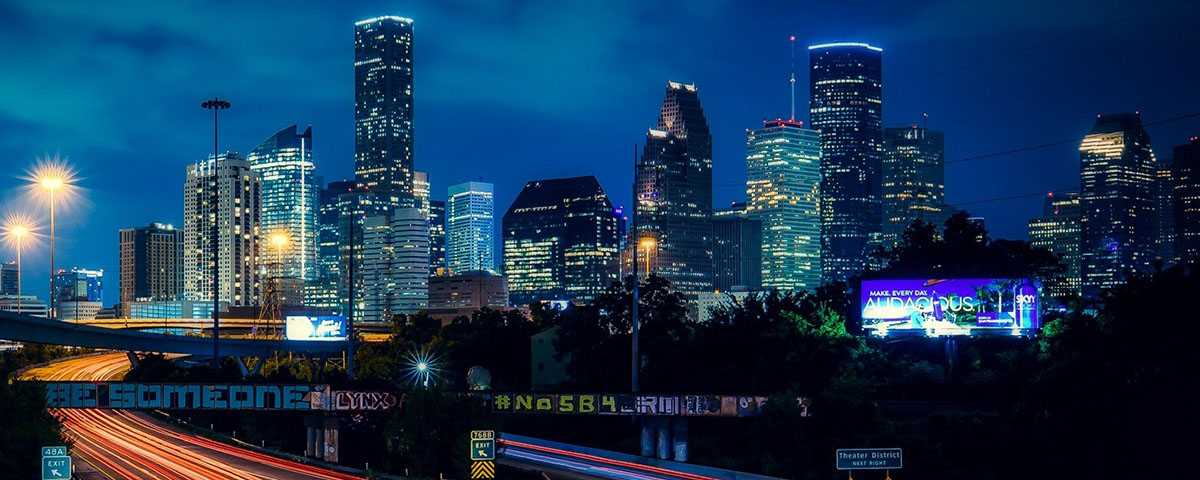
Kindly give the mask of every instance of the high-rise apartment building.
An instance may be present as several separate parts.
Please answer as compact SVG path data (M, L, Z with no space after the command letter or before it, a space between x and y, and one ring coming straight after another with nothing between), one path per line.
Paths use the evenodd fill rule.
M761 224L761 287L787 290L814 289L821 284L820 246L821 218L818 206L820 182L820 132L803 128L803 123L792 120L765 121L763 128L747 130L747 191L746 214ZM720 253L714 250L714 259L719 271L721 264ZM717 290L728 290L728 286L722 287L718 281Z
M136 302L179 300L183 294L183 231L171 225L153 223L147 226L119 230L119 281L120 301L123 314L129 315L129 305Z
M298 134L296 124L279 131L261 143L247 154L246 159L261 180L261 251L270 253L270 259L261 263L266 275L280 277L281 282L301 285L306 281L316 279L319 265L317 258L319 246L319 234L318 217L321 188L315 175L312 154L312 133L310 125L303 133ZM281 248L271 243L274 236L286 237L286 244Z
M443 201L431 200L429 211L430 253L430 275L436 275L440 269L446 269L446 203Z
M939 225L946 219L944 199L944 136L942 132L914 126L907 127L885 128L883 135L882 185L881 189L883 218L882 245L891 249L899 242L905 230L916 221Z
M448 269L455 274L477 271L495 272L494 249L494 213L493 184L478 182L467 182L449 187L448 192L446 219L446 261Z
M1045 293L1054 298L1065 298L1080 295L1080 237L1081 233L1080 216L1080 194L1072 192L1065 192L1057 194L1050 192L1044 200L1044 210L1042 216L1032 218L1028 222L1028 239L1031 247L1046 249L1058 256L1065 269L1063 283L1048 286Z
M648 131L641 161L636 168L635 177L637 192L637 227L635 249L645 242L653 242L653 272L669 281L672 288L694 299L698 293L712 290L712 140L696 86L669 81L656 126Z
M586 302L591 300L617 279L618 227L612 204L594 176L528 181L502 218L504 275L508 278L509 299L514 305L525 306L533 302L561 300Z
M395 199L404 203L403 207L414 207L413 111L413 23L411 19L395 16L382 16L355 22L355 168L357 185L369 191L390 193L382 199Z
M252 305L260 300L259 268L261 225L261 181L259 176L239 154L227 152L218 157L205 160L188 166L184 189L184 218L183 241L184 295L191 300L212 300L212 265L214 250L217 257L217 271L218 300L236 306ZM216 244L212 241L214 226L217 234Z
M1189 143L1174 147L1173 168L1174 189L1173 206L1174 211L1172 229L1163 225L1162 230L1172 230L1174 237L1174 252L1180 264L1200 264L1200 137L1193 137Z
M713 228L713 257L714 265L713 290L719 292L728 292L733 290L748 291L758 290L763 287L763 275L766 270L764 256L771 254L772 249L764 244L764 236L768 231L763 220L748 215L747 203L736 203L729 208L715 210L712 222Z
M822 260L823 279L827 281L843 281L862 271L870 253L879 242L882 229L881 188L882 100L882 49L865 43L831 43L810 46L810 105L811 127L821 132L821 170Z
M1123 283L1127 271L1150 272L1155 255L1155 186L1156 164L1148 136L1137 113L1099 115L1092 129L1084 138L1080 146L1081 170L1081 270L1082 294L1087 298L1098 298L1101 291Z
M396 209L389 215L367 217L363 222L362 273L365 290L363 294L364 305L362 322L387 322L397 313L411 314L428 308L429 252L429 234L426 214L415 208Z

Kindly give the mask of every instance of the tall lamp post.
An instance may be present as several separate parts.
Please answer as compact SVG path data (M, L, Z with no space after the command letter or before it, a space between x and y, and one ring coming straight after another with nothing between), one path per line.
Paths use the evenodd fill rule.
M214 99L203 102L201 108L213 110L214 116L214 145L210 200L212 212L212 221L210 237L211 242L212 264L213 327L213 367L219 367L220 363L219 348L220 326L219 303L219 250L218 246L219 236L219 211L217 203L218 197L218 180L217 176L219 171L218 132L218 114L220 110L231 108L231 104L227 101L214 97Z
M54 287L55 263L55 215L56 193L66 185L66 177L55 169L51 169L45 173L37 177L37 184L48 194L50 215L49 219L50 233L49 239L50 251L50 259L49 298L51 306L50 315L51 319L57 319L57 293Z
M16 252L16 263L17 269L16 273L17 293L17 314L23 314L21 284L22 250L24 237L30 233L29 227L21 224L11 226L8 230L8 235L12 238Z

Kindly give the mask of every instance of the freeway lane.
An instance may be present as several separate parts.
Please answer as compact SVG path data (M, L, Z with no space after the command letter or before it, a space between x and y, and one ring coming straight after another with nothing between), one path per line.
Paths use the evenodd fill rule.
M68 435L74 442L72 454L91 465L102 475L93 478L166 480L217 479L248 480L277 479L305 479L348 480L361 478L282 459L203 438L163 424L140 412L98 409L58 409L51 412L62 420ZM22 378L49 380L120 380L131 368L124 353L115 353L60 361L47 366L29 370Z

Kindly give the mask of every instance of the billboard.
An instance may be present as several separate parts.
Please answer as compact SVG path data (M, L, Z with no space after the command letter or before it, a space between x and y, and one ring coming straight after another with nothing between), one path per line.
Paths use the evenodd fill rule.
M285 318L285 339L290 340L342 341L347 339L346 320L344 316L332 316L324 315L318 316L290 315Z
M877 336L903 335L954 336L1000 334L1021 336L1033 334L1041 326L1038 301L1041 283L1028 279L977 278L973 279L899 279L863 280L861 291L862 323L863 331Z

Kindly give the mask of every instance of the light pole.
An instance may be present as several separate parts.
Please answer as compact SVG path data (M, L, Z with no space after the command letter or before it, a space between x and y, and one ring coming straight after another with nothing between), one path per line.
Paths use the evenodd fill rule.
M212 264L211 272L212 278L213 313L213 366L218 368L220 364L219 347L220 327L219 304L219 250L218 246L219 236L219 211L217 203L218 197L219 171L218 134L218 114L220 110L231 108L231 104L227 101L214 97L214 99L203 102L201 108L213 110L214 116L214 142L210 200L212 212L212 221L210 237L211 242Z
M22 253L23 241L24 237L30 233L30 227L20 224L9 227L8 232L14 243L16 254L16 260L17 270L16 274L17 292L17 314L23 314L21 284Z
M50 215L49 219L50 233L49 239L50 249L50 275L49 288L50 286L49 298L51 307L50 314L51 319L57 319L57 293L54 287L55 263L55 213L56 193L66 185L66 180L62 174L52 170L38 176L37 183L49 195L49 209Z
M283 256L282 258L283 250L289 241L287 234L283 233L276 233L271 235L270 242L276 248L277 266L275 281L275 288L277 297L281 304L283 299L279 297L282 290Z
M653 262L653 252L656 245L655 239L651 238L644 238L639 243L640 246L646 249L646 262L645 274L647 278L650 276Z

